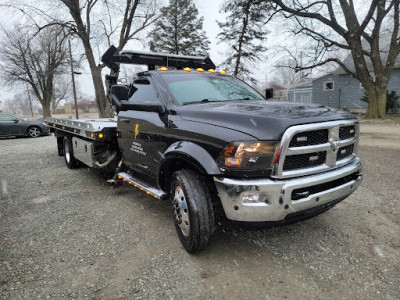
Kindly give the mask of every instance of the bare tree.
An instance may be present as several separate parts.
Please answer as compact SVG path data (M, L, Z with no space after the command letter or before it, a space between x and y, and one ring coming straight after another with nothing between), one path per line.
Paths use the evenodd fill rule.
M368 9L365 15L361 15L360 10L356 10L353 0L326 0L322 1L316 0L312 1L284 0L271 0L274 4L274 15L281 14L286 18L293 19L296 25L295 33L304 35L314 40L314 60L307 65L297 65L295 69L300 70L312 69L333 62L339 65L345 72L358 79L365 89L370 100L366 118L385 118L386 89L397 58L400 52L399 23L399 6L400 0L371 0L368 4ZM351 52L351 65L344 63L331 53L341 49ZM382 33L386 31L388 45L384 46Z
M72 94L72 84L70 76L69 75L65 75L57 76L55 79L55 86L53 95L51 103L51 109L52 113L55 113L55 111L61 101L65 100L70 99L70 95Z
M7 85L17 85L23 83L29 85L35 96L40 102L43 108L43 116L47 117L51 115L50 106L54 90L54 80L57 75L64 72L65 67L67 63L67 58L65 44L66 35L62 27L47 28L35 37L31 37L28 32L24 32L17 28L11 32L3 31L4 38L1 46L2 58L4 65L1 71Z
M24 115L32 115L33 117L33 109L30 102L33 99L29 99L29 95L25 89L21 89L21 92L14 95L12 97L5 100L4 107L8 109L9 111L13 112L22 111L23 116Z
M295 68L296 61L292 59L288 59L286 60L282 60L278 61L275 65L275 69L276 69L274 78L276 82L281 84L282 85L286 86L291 85L297 82L302 78L302 74L298 72L296 72L294 68Z
M101 117L108 117L113 115L111 107L106 97L102 80L101 71L104 65L97 61L95 55L95 48L98 42L93 37L100 32L92 28L97 24L92 20L97 11L105 11L106 15L101 16L105 19L100 21L103 32L107 39L107 41L110 45L112 40L117 40L117 53L122 50L129 40L136 39L139 33L156 21L157 17L156 2L149 0L129 0L112 2L104 0L60 0L68 9L72 21L56 20L55 19L50 22L45 27L56 24L62 24L70 28L70 32L78 36L82 42L84 49L90 68L95 91L97 105L99 109L99 113ZM114 37L117 34L118 38Z

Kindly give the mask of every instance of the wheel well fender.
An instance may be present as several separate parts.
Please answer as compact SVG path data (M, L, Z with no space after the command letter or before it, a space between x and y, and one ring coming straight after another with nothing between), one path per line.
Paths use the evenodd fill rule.
M41 132L42 132L42 128L41 130L40 126L34 125L29 125L26 130L27 134L28 133L30 129L35 127L39 129L40 131Z
M192 169L204 175L217 175L222 173L212 156L202 147L192 142L181 141L173 144L165 151L161 160L157 178L158 184L161 189L168 192L168 188L170 184L171 178L173 173L181 169Z

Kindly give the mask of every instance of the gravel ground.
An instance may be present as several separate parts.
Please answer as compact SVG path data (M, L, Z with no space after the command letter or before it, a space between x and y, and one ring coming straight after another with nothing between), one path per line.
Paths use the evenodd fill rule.
M85 168L70 170L65 167L63 159L57 155L55 137L0 139L0 288L0 299L272 299L400 299L400 191L400 130L398 126L362 125L360 155L363 161L365 177L362 186L351 196L326 213L301 223L264 230L245 231L231 224L221 224L207 249L195 255L186 254L176 235L168 203L154 199L126 185L115 190L107 186L103 175L98 171Z

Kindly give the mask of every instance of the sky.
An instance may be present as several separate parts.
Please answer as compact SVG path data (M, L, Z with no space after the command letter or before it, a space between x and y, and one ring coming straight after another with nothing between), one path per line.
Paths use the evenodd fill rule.
M224 53L227 45L222 44L218 44L217 36L219 32L219 27L216 21L224 21L224 15L219 12L222 4L224 0L202 0L200 1L195 1L197 7L199 11L199 15L204 17L204 28L211 43L209 52L211 58L217 66L219 64L224 60ZM78 75L77 82L79 92L85 94L90 97L94 97L94 92L90 72L87 66L81 70L82 75ZM0 84L0 99L6 99L12 97L16 92L16 88L14 87L10 89ZM8 27L12 19L9 18L10 14L0 7L0 25ZM255 70L254 73L255 78L262 82L268 77L268 74L262 70ZM264 67L262 68L271 70L272 65L268 64L267 60L263 60L260 64ZM130 50L148 50L143 48L143 46L138 43L133 45L134 49L130 48ZM104 74L110 71L106 68L104 68ZM164 4L168 2L164 0Z
M303 41L295 39L285 31L285 26L279 20L268 24L267 29L269 32L265 45L268 50L264 55L258 65L258 69L253 69L253 77L258 81L260 86L265 85L267 81L271 81L274 76L274 65L276 61L283 58L286 59L287 55L281 49L281 47L291 45L295 47L299 45ZM199 15L204 17L204 28L211 43L209 52L211 58L217 66L224 60L224 53L229 45L218 43L217 36L220 30L216 21L224 21L224 15L220 11L223 0L194 0L199 11ZM81 68L82 75L78 75L77 82L78 96L93 98L94 94L93 86L89 69L86 65ZM12 24L12 14L4 9L0 7L0 25L8 27ZM11 97L15 94L16 88L9 89L0 84L0 101ZM148 50L139 43L130 43L125 48L131 50ZM161 6L169 2L166 0L156 2ZM103 68L103 74L109 73L109 69ZM103 49L99 49L99 56L103 53ZM5 2L10 0L0 0L0 4ZM21 1L34 1L32 0L18 0ZM81 43L78 39L76 42Z

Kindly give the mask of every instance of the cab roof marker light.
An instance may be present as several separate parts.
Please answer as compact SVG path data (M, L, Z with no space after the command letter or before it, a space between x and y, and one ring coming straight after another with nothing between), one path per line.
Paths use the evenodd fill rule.
M200 68L195 69L198 71L196 72L204 72L204 69Z
M220 74L225 75L226 73L226 71L222 71L224 70L220 71Z
M187 67L186 66L183 70L186 72L190 72L191 70L191 68Z
M215 70L213 69L208 69L208 72L211 73L215 73Z
M162 67L161 66L160 71L165 72L169 69L166 67Z
M98 136L100 139L104 137L105 136L101 133L99 133Z

